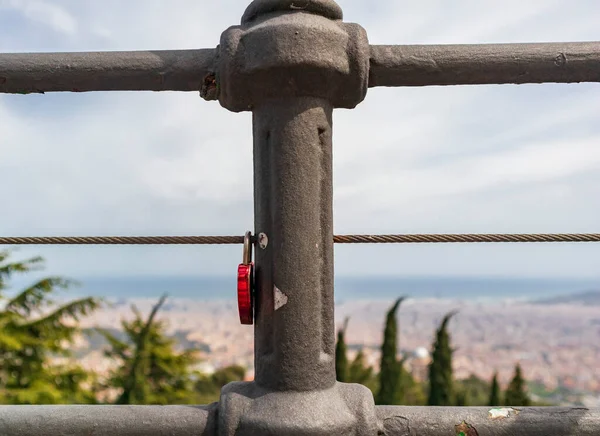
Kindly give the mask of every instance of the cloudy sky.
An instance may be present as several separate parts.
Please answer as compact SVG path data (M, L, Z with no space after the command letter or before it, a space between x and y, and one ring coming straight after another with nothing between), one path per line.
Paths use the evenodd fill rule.
M335 233L556 232L600 232L600 84L372 89L357 110L334 113ZM252 227L251 115L229 113L214 102L206 103L195 93L91 93L17 96L0 95L0 234L7 236L60 235L134 235L241 234ZM0 52L177 49L215 47L224 28L238 23L248 0L127 0L0 0ZM363 24L373 44L532 42L600 40L600 5L596 0L414 1L384 0L340 0L347 20ZM600 245L510 245L473 246L336 246L336 274L553 276L600 277ZM78 277L151 274L234 274L242 247L22 247L18 255L41 254L47 258L49 271Z

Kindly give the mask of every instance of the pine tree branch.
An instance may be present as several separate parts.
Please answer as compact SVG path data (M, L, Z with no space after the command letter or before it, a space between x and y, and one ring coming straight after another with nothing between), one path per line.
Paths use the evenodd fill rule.
M4 281L17 273L24 273L39 269L40 265L44 261L42 257L35 257L22 261L3 264L11 255L12 251L8 250L0 251L0 290L4 288Z
M102 328L97 328L94 330L104 337L109 343L112 348L111 350L105 350L105 354L108 357L112 357L115 355L122 359L124 361L128 359L127 353L129 346L124 342L119 340L112 334L106 330Z
M5 311L16 312L25 317L30 316L33 311L41 309L43 303L48 306L53 302L46 297L58 288L66 289L75 282L58 277L48 277L37 282L27 288L10 300L5 307Z
M123 393L119 397L116 404L128 404L131 400L131 394L135 392L138 385L138 381L143 374L140 374L140 368L144 366L144 362L147 358L146 353L146 346L147 338L153 323L155 317L167 298L167 294L164 294L153 308L146 322L137 336L135 343L136 348L132 364L130 368L129 375L125 380ZM138 311L137 314L138 318L142 318L141 317Z
M92 297L82 299L73 301L60 307L48 315L44 317L23 325L23 327L35 328L39 330L47 328L50 329L55 328L67 329L71 330L71 327L67 327L63 323L64 318L71 318L72 320L79 321L79 316L85 316L89 314L100 306L99 300Z

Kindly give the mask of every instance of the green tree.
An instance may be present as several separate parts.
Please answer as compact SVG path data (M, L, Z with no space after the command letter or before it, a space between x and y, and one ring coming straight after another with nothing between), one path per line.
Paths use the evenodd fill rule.
M488 405L491 406L497 406L501 405L500 396L500 390L498 380L498 374L499 373L495 372L492 380L491 387L490 395Z
M411 373L407 371L404 365L404 360L399 362L399 370L400 374L399 379L399 386L394 404L403 405L421 406L426 404L427 398L423 384L416 381Z
M244 380L246 372L245 368L239 365L234 365L222 368L214 372L211 377L213 383L217 386L219 390L224 386L232 382L240 381Z
M105 352L106 356L119 362L120 366L111 372L107 387L118 388L121 392L115 404L187 404L195 402L194 389L194 380L196 375L192 367L199 362L197 350L189 349L176 352L176 340L167 336L165 323L155 318L167 297L163 296L152 309L146 321L135 306L131 306L136 317L131 321L122 321L122 327L127 339L121 340L105 330L98 329L109 343L109 347Z
M349 319L346 318L342 327L338 330L336 346L336 374L337 380L341 382L362 384L366 386L375 393L377 381L372 367L367 365L365 359L365 355L362 348L356 355L352 362L348 362L347 351L347 346L345 342L345 335L347 328Z
M374 374L373 368L367 365L365 361L365 356L363 351L361 348L349 366L347 382L352 383L356 383L365 385L369 385L372 381Z
M364 351L361 348L350 364L349 368L348 383L356 383L361 384L370 389L374 397L378 391L378 378L372 366L369 366L366 362Z
M395 302L386 314L386 321L383 341L381 349L381 360L379 378L379 390L376 399L376 404L383 405L393 405L398 396L401 372L401 366L397 359L397 343L398 329L396 315L399 307L406 297L400 297Z
M227 384L232 382L243 381L246 373L246 369L238 365L235 365L219 369L210 375L200 375L195 384L195 389L197 396L197 404L209 404L219 400L221 388Z
M3 302L3 307L0 313L0 402L6 404L44 404L95 403L95 393L92 388L93 382L92 376L73 362L71 351L74 339L79 332L78 322L81 317L89 314L99 306L100 301L93 298L78 299L57 305L51 298L57 291L69 288L74 283L61 277L48 277L37 281L23 290L9 296L7 292L8 286L7 281L16 274L23 274L38 270L43 266L43 258L36 257L21 261L9 261L11 251L0 251L0 298Z
M455 405L459 407L464 407L468 405L469 403L469 397L468 392L464 386L459 386L455 388Z
M347 328L348 322L348 318L346 318L342 327L338 330L337 337L335 356L335 360L336 376L338 381L343 382L348 382L349 371L348 364L347 351L347 347L345 341L345 333Z
M520 364L515 365L515 371L514 376L509 385L505 393L505 405L513 407L524 407L529 406L531 402L527 394L526 389L525 382L522 375L522 370Z
M490 387L489 383L472 374L468 378L460 380L453 380L453 386L455 393L455 406L487 406L489 402Z
M444 317L436 334L436 338L432 348L432 361L429 366L429 381L430 387L428 401L428 405L433 406L452 406L455 400L454 395L453 382L452 359L453 352L450 342L450 336L448 330L448 323L457 312L450 312Z

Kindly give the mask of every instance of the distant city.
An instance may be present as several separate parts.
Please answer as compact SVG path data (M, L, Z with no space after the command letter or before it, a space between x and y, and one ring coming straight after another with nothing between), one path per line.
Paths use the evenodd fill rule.
M335 280L335 295L338 302L365 298L374 299L393 299L400 295L406 295L412 298L455 298L482 301L493 299L511 299L534 300L600 289L600 278L528 278L494 277L427 276L401 277L374 276L356 277L337 276ZM233 274L227 277L147 276L143 277L73 277L81 284L80 288L72 290L70 294L92 295L104 297L133 298L159 297L165 293L175 298L201 299L205 301L235 298L236 278ZM17 280L13 280L13 284L18 284Z
M522 292L506 285L519 286L519 280L456 279L445 282L441 279L398 279L395 284L392 278L368 283L365 279L341 279L336 285L339 289L336 307L336 319L339 325L346 316L350 319L346 337L351 356L362 348L369 364L377 368L385 312L395 297L403 295L410 297L399 310L399 350L406 358L407 366L417 380L426 380L430 346L435 328L445 313L456 308L459 312L449 326L455 349L454 369L457 380L473 375L488 380L498 370L500 383L505 386L512 375L515 362L520 362L527 380L534 386L534 394L559 404L582 404L594 406L600 405L600 373L597 369L600 358L600 286L592 282L571 282L571 289L581 290L577 292L560 292L569 286L569 282L521 280ZM239 364L247 367L249 379L253 377L253 328L239 325L235 296L235 282L226 288L224 279L179 280L171 283L173 291L160 316L168 320L170 332L178 337L184 346L194 346L203 350L202 370L208 373L225 366ZM144 283L130 279L121 281L122 289L110 287L107 279L104 287L98 287L113 305L84 320L85 326L119 329L121 319L132 317L130 305L134 304L147 313L167 284L167 279L149 279ZM82 337L78 347L78 355L84 365L100 373L107 371L112 365L101 353L101 344ZM79 291L87 293L102 281L83 286ZM435 292L433 287L436 283L441 291ZM359 285L366 286L361 292Z

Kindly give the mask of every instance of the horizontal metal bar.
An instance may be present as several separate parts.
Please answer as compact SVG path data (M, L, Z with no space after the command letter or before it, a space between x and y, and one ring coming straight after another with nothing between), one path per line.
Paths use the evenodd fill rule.
M467 436L485 435L492 436L598 436L600 432L600 409L554 407L502 409L495 409L488 407L420 407L378 406L375 411L385 431L385 436L403 436L407 435L434 436L462 435Z
M371 57L369 87L387 86L411 86L450 85L552 83L600 82L600 42L575 42L569 43L488 44L476 45L419 45L405 46L371 45Z
M600 82L600 42L453 45L431 45L393 46L371 45L371 64L369 86L411 86L558 82L562 83L583 82ZM81 92L88 91L200 91L206 78L210 79L216 68L217 49L194 50L133 51L129 52L37 53L0 54L0 93L35 93L65 91Z
M217 427L216 404L208 406L0 406L0 435L5 436L74 435L117 436L156 436L160 435L183 436L207 436L216 434ZM467 436L478 435L497 436L546 436L550 435L571 436L597 436L600 432L600 409L557 407L527 408L448 407L377 406L375 411L385 436L400 436L417 434L421 436L442 436L463 434Z
M0 436L82 435L107 436L207 436L216 434L216 403L209 406L68 406L0 406Z
M196 50L146 51L114 52L45 53L0 54L0 93L14 93L21 94L66 91L78 92L97 91L200 91L205 78L214 72L216 55L216 49Z
M398 243L408 244L425 243L517 243L600 242L600 233L595 234L402 234L380 235L337 235L333 236L333 242L339 244L375 244ZM0 245L214 245L243 244L244 236L84 236L76 237L0 237ZM256 243L256 236L252 239Z

